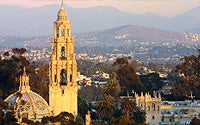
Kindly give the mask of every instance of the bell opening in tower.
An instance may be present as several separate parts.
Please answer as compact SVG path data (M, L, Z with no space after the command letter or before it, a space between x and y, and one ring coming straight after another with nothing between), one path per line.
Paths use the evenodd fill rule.
M54 78L54 82L58 81L57 80L57 75L55 73Z
M65 54L65 48L66 47L62 46L61 51L61 60L65 60L66 59Z
M61 74L61 78L60 85L67 85L67 79L66 75L67 71L64 69L62 69L61 72L60 76Z

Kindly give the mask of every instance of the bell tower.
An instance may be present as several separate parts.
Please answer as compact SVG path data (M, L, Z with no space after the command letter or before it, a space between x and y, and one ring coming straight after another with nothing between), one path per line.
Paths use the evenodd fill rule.
M26 74L26 70L24 66L23 70L23 74L24 75L20 76L20 83L19 90L21 93L30 92L29 80L29 76Z
M78 94L78 86L76 82L77 76L77 65L74 53L74 39L71 33L71 22L67 19L67 14L64 8L63 1L62 2L61 8L58 13L56 22L54 22L53 26L54 30L54 34L52 40L52 53L49 68L50 79L49 92L49 105L54 116L59 114L60 113L65 111L66 112L72 113L73 115L77 115L78 113L78 100L77 102Z

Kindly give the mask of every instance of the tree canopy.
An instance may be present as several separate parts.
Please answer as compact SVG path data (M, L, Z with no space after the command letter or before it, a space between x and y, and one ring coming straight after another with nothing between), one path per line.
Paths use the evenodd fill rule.
M200 98L200 92L199 94L200 88L200 49L198 49L199 53L199 55L195 56L196 55L186 56L182 58L182 62L178 65L176 67L176 71L178 75L182 76L183 80L183 82L182 83L178 83L177 82L176 87L179 91L175 91L178 92L182 92L180 93L176 93L182 95L186 97L190 97L189 96L191 92L197 97L195 98Z

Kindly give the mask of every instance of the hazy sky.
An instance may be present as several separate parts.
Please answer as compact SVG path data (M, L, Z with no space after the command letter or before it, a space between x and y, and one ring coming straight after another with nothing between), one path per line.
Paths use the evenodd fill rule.
M152 12L160 15L169 16L173 16L186 11L190 9L195 7L200 6L200 0L64 0L65 4L67 4L72 7L80 8L94 6L112 6L121 10L128 11L128 12L137 13ZM0 4L4 4L9 5L15 4L27 7L36 7L51 4L60 4L62 0L0 0Z

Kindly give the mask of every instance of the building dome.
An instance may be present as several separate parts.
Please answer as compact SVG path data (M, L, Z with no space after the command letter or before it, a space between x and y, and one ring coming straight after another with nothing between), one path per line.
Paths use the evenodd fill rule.
M5 100L9 105L9 106L13 107L15 115L15 117L19 120L22 118L27 118L33 120L37 120L41 119L45 116L49 116L50 114L50 112L49 107L47 103L41 96L34 92L30 90L29 82L29 78L26 74L24 68L24 73L20 78L20 85L19 90L5 99Z
M39 95L31 91L23 93L17 92L11 95L5 100L10 106L14 107L15 113L17 114L15 114L19 119L19 115L21 117L27 117L29 119L40 119L45 116L49 116L50 114L47 102Z
M64 11L66 10L61 8L58 13L58 17L66 17L67 15L66 11Z
M65 21L67 18L67 12L65 11L63 2L62 1L61 9L59 11L57 17L58 15L58 19L56 20L61 21Z

